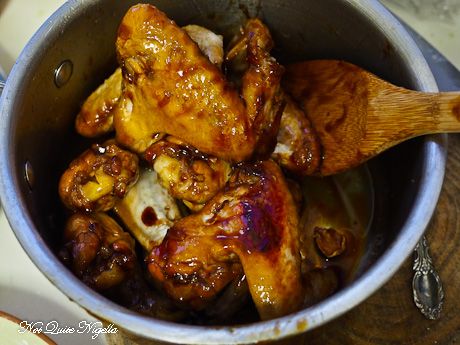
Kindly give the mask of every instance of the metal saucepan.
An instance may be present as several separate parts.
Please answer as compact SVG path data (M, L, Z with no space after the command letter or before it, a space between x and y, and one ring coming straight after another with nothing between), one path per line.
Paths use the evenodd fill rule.
M57 189L59 176L71 157L75 157L86 143L74 133L73 121L83 100L114 70L116 63L114 43L118 25L125 12L136 0L70 0L51 16L33 37L20 56L9 77L1 99L0 146L0 177L1 199L6 215L18 239L32 260L49 279L70 298L94 314L141 336L170 342L194 344L247 343L280 338L314 328L344 313L368 297L390 278L410 253L423 233L434 210L443 180L446 149L446 135L438 135L411 140L382 155L370 164L375 176L376 211L360 273L352 283L331 297L312 307L278 319L234 327L208 327L179 325L142 316L115 304L84 285L61 263L55 254L61 234ZM282 63L315 58L338 58L357 64L398 85L423 91L437 91L436 84L419 50L401 26L377 1L365 0L284 1L280 0L159 0L151 2L164 11L179 24L198 24L223 34L228 39L248 16L260 16L272 31L277 46L274 54ZM61 70L56 79L56 70L64 63Z

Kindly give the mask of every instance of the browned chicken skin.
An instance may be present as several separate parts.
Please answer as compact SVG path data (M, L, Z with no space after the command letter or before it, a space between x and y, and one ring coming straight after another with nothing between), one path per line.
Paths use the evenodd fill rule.
M188 35L163 13L151 5L136 5L127 12L120 25L116 44L118 56L124 75L124 86L122 98L122 112L114 118L117 140L137 152L142 152L156 140L152 136L156 133L163 132L176 136L204 152L215 154L219 153L225 158L241 160L251 155L253 147L247 147L246 142L254 144L254 138L241 101L237 92L229 87L221 71L204 56L197 45Z
M86 284L99 290L104 290L119 284L128 277L136 264L136 256L134 250L134 241L128 233L124 232L122 228L111 218L103 213L98 213L90 215L80 213L76 213L70 217L65 228L64 236L65 240L64 249L61 253L71 266L73 270Z
M102 145L95 144L73 161L61 177L59 185L59 192L61 199L67 208L75 211L77 210L90 212L95 211L106 211L111 209L115 204L118 199L123 198L126 193L132 185L136 182L138 175L138 159L136 155L128 151L121 150L113 141L109 141Z
M154 170L158 173L161 183L170 193L174 198L182 200L190 207L194 210L198 210L225 186L230 176L231 168L229 163L220 159L208 156L189 146L173 138L169 137L150 146L147 150L145 156L147 161L152 163Z
M179 221L176 225L170 228L162 244L158 247L154 248L147 260L149 270L152 276L162 287L169 296L186 308L191 308L195 310L202 310L232 281L242 274L242 268L236 256L215 241L215 234L202 233L203 229L189 228L186 223L187 228L182 228L183 223Z
M83 136L92 138L97 137L110 132L113 130L113 115L118 109L118 103L121 95L122 79L121 69L117 67L117 70L95 91L86 99L79 113L76 118L75 126L77 133Z
M268 158L275 146L281 117L285 103L280 84L284 69L269 53L274 45L271 35L267 27L258 19L254 18L247 21L243 29L240 37L228 53L226 57L227 62L239 55L243 55L247 66L242 78L241 93L246 105L248 115L257 139L257 144L255 151L258 158Z
M82 136L91 138L100 136L113 131L113 120L115 112L120 111L119 104L119 100L122 94L122 75L121 68L117 68L115 72L99 87L86 99L76 119L75 127L77 132ZM204 28L196 25L188 25L183 28L187 33L198 45L200 49L209 59L214 64L220 68L223 61L223 38Z
M317 172L321 161L321 149L319 141L308 118L305 113L295 102L292 98L285 94L286 106L283 111L275 149L271 157L276 161L284 168L297 174L302 176L313 175Z
M281 316L298 309L303 301L300 271L300 258L298 245L298 215L284 178L278 166L270 161L240 166L235 172L227 188L216 196L198 213L179 220L168 232L162 244L153 250L148 259L148 267L153 277L162 283L167 293L175 300L188 302L193 307L202 307L211 300L230 282L240 273L239 261L246 275L251 295L262 319L266 319Z
M249 33L248 50L248 59L251 66L242 91L244 102L240 97L237 91L231 88L221 71L204 56L195 42L180 28L163 13L151 5L138 5L131 8L125 16L119 28L117 43L117 51L124 75L124 84L121 105L122 111L116 113L114 121L117 135L117 140L137 152L142 152L155 141L154 134L159 133L166 133L179 138L201 151L232 162L238 162L250 158L256 147L258 138L265 140L270 136L276 136L278 123L282 108L277 97L282 68L268 54L267 49L271 48L270 44L257 45L266 38L259 40ZM252 20L248 27L263 26L260 21ZM257 82L262 82L258 88Z

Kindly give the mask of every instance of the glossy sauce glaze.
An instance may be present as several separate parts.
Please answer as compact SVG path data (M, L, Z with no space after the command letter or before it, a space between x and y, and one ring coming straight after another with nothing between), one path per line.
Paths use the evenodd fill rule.
M154 209L150 206L147 206L142 213L141 218L143 223L147 226L152 226L156 224L158 220L158 218L156 214Z

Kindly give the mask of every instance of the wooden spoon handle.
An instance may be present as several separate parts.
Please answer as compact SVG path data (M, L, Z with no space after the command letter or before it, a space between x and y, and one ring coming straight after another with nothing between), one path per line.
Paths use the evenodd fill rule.
M438 120L439 120L436 132L460 132L460 92L451 92L447 93L442 93L435 95L436 100L434 104L440 106L433 111L438 113Z
M460 92L436 93L423 93L405 89L388 84L387 88L380 88L369 101L367 116L368 129L370 130L369 137L376 135L377 138L381 137L382 149L392 146L400 142L416 136L427 134L450 132L460 132Z
M387 88L376 90L374 97L369 100L368 113L368 122L374 123L385 122L378 126L386 131L391 129L395 134L399 132L398 139L403 140L411 138L409 137L425 134L452 132L460 132L460 92L430 93L426 93L409 90L388 84Z

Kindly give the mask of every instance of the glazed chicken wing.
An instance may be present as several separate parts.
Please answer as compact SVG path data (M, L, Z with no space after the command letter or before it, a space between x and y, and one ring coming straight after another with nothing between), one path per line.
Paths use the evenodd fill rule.
M275 149L271 157L276 161L284 168L297 174L303 176L316 174L321 160L321 148L317 137L310 122L305 113L288 95L284 95L286 103L282 116Z
M270 44L258 46L257 31L248 31L248 47L252 47L249 62L254 65L245 85L251 87L242 92L244 102L237 91L231 87L220 70L203 55L198 46L185 31L180 28L163 13L151 5L136 5L130 9L123 19L119 28L116 47L123 74L123 92L120 104L122 111L115 113L114 123L117 135L117 140L137 152L142 152L154 142L156 133L166 133L177 137L203 152L233 162L239 162L252 156L260 137L265 142L269 135L277 135L277 121L282 111L282 105L277 98L282 69L265 51L270 48ZM256 84L257 80L264 83L259 88Z
M161 182L164 187L168 189L170 193L174 198L182 200L188 207L195 211L201 209L208 200L209 200L223 188L227 182L230 176L231 168L229 163L220 159L206 155L174 138L169 137L165 140L159 141L148 148L145 155L147 161L151 163L154 169L158 174Z
M241 93L246 105L248 115L257 139L257 144L255 148L256 155L261 158L268 158L276 144L276 138L280 124L280 121L285 104L283 95L280 84L284 69L269 53L274 45L271 35L268 29L258 18L248 20L239 38L227 54L226 61L229 62L237 57L244 62L244 71L241 82Z
M65 242L64 249L60 252L65 261L69 263L76 275L80 277L86 284L99 290L104 290L119 284L127 278L133 270L136 264L136 256L134 250L134 241L128 233L124 232L122 228L111 218L103 213L98 213L90 215L80 213L76 213L70 217L65 228Z
M121 68L117 68L115 72L99 87L86 99L76 119L75 125L77 133L83 136L92 138L97 137L110 132L113 130L113 120L115 111L120 111L118 103L122 93L122 77ZM218 35L207 29L197 25L188 25L183 28L192 39L197 43L200 49L209 59L214 64L220 68L223 61L223 40L222 36Z
M118 103L121 95L122 79L121 69L117 68L115 72L86 99L79 113L76 118L75 126L77 133L83 136L92 138L97 137L110 132L113 130L113 115L118 109Z
M265 114L260 118L267 123L262 126L266 132L264 136L268 141L259 143L260 147L264 149L266 154L271 153L276 143L274 151L271 157L283 167L300 175L310 175L315 173L319 165L321 157L320 145L311 123L302 109L285 93L279 87L277 76L273 76L270 72L276 70L276 63L268 54L273 44L270 34L265 26L258 19L251 19L247 24L243 32L232 47L226 54L225 59L232 75L242 75L242 87L244 98L250 107L255 108L249 114ZM265 109L257 108L259 99L274 100L265 104ZM284 102L285 106L280 119L278 111Z
M119 199L123 198L131 186L136 182L138 175L138 159L136 155L128 151L122 150L111 140L102 145L95 144L73 161L61 177L59 185L59 193L62 201L67 208L75 211L77 210L90 212L95 211L106 211L111 209Z
M272 160L239 167L235 172L227 188L210 200L200 212L181 219L170 229L161 245L153 249L148 259L148 267L153 277L162 284L168 294L175 300L188 302L193 307L201 307L214 298L221 289L238 276L241 264L247 279L249 290L262 319L267 319L284 315L299 308L303 300L300 272L300 261L298 237L298 215L291 195L279 167Z
M147 260L149 270L152 276L163 288L170 297L184 307L202 311L225 287L242 274L243 270L237 256L229 250L223 247L216 239L216 233L208 233L207 229L180 220L170 229L161 245L153 249Z

